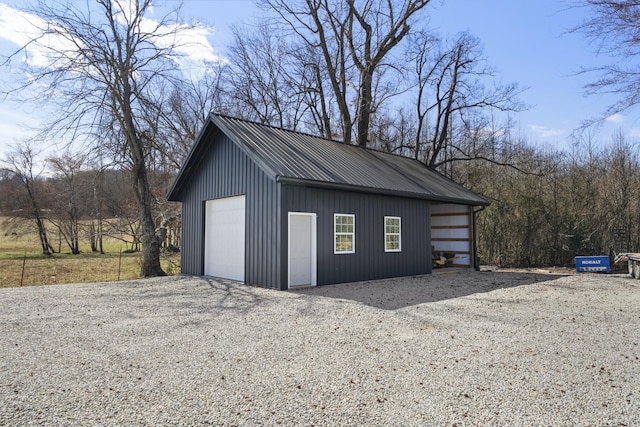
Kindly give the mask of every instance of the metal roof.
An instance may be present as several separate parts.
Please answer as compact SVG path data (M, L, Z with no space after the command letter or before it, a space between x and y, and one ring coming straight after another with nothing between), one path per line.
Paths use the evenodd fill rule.
M269 175L282 183L299 183L307 185L354 190L473 205L489 205L488 201L416 160L301 133L221 115L211 114L205 127L192 148L167 197L171 200L179 200L179 194L203 151L210 142L210 137L218 130L224 133Z

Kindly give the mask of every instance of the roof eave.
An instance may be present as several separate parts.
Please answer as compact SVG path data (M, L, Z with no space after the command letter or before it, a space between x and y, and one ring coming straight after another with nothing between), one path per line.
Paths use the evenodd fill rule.
M281 176L277 176L276 181L282 184L289 185L296 185L336 190L351 191L374 194L427 200L431 201L460 204L471 206L489 206L491 202L478 195L479 200L464 199L451 197L420 193L393 190L354 185L311 180L305 179Z

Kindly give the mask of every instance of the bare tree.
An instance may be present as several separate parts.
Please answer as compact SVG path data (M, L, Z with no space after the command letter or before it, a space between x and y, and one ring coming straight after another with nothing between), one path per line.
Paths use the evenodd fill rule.
M163 275L159 257L160 243L157 237L152 209L153 197L148 178L148 161L153 153L156 136L148 126L149 121L156 117L171 84L178 74L179 48L184 47L183 34L194 27L175 21L176 13L171 13L156 21L147 18L151 8L152 0L97 0L93 2L72 2L53 0L42 2L34 12L40 19L33 24L39 27L40 34L6 61L21 60L17 55L35 49L45 52L46 64L32 64L28 61L23 62L29 69L29 78L16 91L37 86L44 91L37 97L56 103L56 119L49 128L78 143L100 145L106 136L112 136L115 157L124 159L132 172L132 182L138 207L138 218L142 232L143 259L141 264L143 276Z
M310 118L307 123L315 129L321 137L332 138L335 136L332 130L332 123L335 122L336 113L333 106L338 104L335 100L335 95L332 91L328 89L332 86L330 77L327 69L321 66L322 61L318 51L312 47L305 44L303 44L291 53L301 68L299 74L299 86L304 95L304 101L307 107L307 111Z
M357 144L361 146L367 146L369 135L369 127L371 115L374 111L374 75L385 65L383 61L394 47L409 33L411 21L415 14L425 7L431 0L405 0L400 3L389 1L376 1L357 2L353 0L348 0L349 7L347 22L347 42L352 59L359 73L358 100L356 125L357 129Z
M229 65L222 80L220 90L216 93L224 93L225 101L217 108L238 117L295 130L309 131L325 137L338 136L332 129L332 124L336 119L335 109L331 107L337 104L332 91L326 89L331 86L329 74L323 66L318 50L296 37L290 37L280 24L265 20L251 26L238 26L233 28L234 38L229 50Z
M6 162L14 178L18 180L23 190L23 204L26 213L26 217L32 219L35 223L43 255L50 255L55 252L49 240L45 223L45 217L42 205L45 197L41 175L43 171L43 165L38 156L39 153L35 150L30 141L25 141L15 144L7 155Z
M485 116L487 111L496 110L503 112L520 111L525 107L516 99L521 90L516 84L499 85L489 80L489 86L485 85L486 80L492 78L494 74L482 54L479 39L465 32L457 36L449 45L430 33L421 32L412 37L408 53L413 62L416 81L416 110L417 130L415 134L414 157L435 168L448 165L455 161L475 159L493 160L478 148L483 140L493 145L494 140L476 132L477 129L483 129L483 134L494 127L489 127L484 119L478 122L478 118ZM475 133L475 137L470 139L480 144L467 144L470 135Z
M617 101L608 107L601 118L589 121L587 124L600 121L608 116L626 111L638 106L640 102L640 66L637 60L640 56L640 0L574 0L575 7L586 8L591 16L571 31L580 33L596 46L596 52L608 55L611 59L611 63L602 66L584 67L581 73L593 73L597 75L594 81L585 86L586 94L611 93L618 97Z
M47 161L52 168L56 190L52 206L53 214L50 219L57 228L72 254L76 255L80 253L81 219L90 213L89 203L92 199L92 188L87 185L86 178L83 174L86 160L86 156L66 152L59 156L49 158Z
M329 5L328 0L299 0L294 2L283 0L267 0L266 5L271 8L309 49L320 52L316 56L321 62L313 66L319 79L326 77L330 86L316 87L316 92L323 100L327 98L327 93L332 93L339 112L340 120L340 134L344 142L349 144L351 140L353 127L352 114L349 103L349 82L353 79L351 66L348 62L348 49L345 34L347 22L345 11L348 7L341 2ZM338 135L337 126L331 123L331 119L326 108L322 108L323 117L319 120L328 135ZM327 101L322 101L325 106Z
M390 66L385 61L391 52L409 33L412 22L420 11L426 7L430 0L353 0L341 1L319 0L269 0L265 3L277 14L308 47L318 50L322 68L327 72L319 74L328 79L330 89L339 112L342 140L350 144L355 126L355 142L361 146L368 146L371 118L375 111L375 89L380 86L376 79L384 75L380 69ZM325 123L331 118L324 116L319 123Z
M157 121L148 123L149 127L156 127L158 136L155 140L157 151L160 155L156 162L156 167L162 165L165 170L178 170L182 165L193 143L196 139L208 116L213 111L220 113L232 114L227 88L224 85L223 77L229 70L229 66L224 63L207 63L207 71L201 79L184 79L177 82L163 106L162 113Z
M304 80L298 71L305 68L297 60L296 51L299 49L284 37L280 37L278 28L274 25L265 22L258 25L252 33L245 27L233 27L234 39L229 49L229 59L232 65L227 78L227 85L232 99L241 116L257 121L294 130L298 129L302 117L306 111Z

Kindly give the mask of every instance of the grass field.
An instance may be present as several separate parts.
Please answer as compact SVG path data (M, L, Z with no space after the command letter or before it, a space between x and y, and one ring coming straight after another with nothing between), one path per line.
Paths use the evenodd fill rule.
M61 252L48 256L42 255L37 234L29 231L27 227L16 227L14 222L10 227L5 221L0 220L0 287L33 286L66 283L80 283L140 279L140 253L120 253L128 248L120 239L104 238L105 254L91 252L89 242L81 242L81 254L73 256L62 241ZM165 272L170 275L180 273L180 254L162 254L161 263ZM58 241L57 234L52 234L53 246L58 249ZM19 232L11 231L17 229L21 230Z

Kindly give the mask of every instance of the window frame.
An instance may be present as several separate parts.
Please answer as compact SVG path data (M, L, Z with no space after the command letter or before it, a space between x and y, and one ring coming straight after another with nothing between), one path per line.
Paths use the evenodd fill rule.
M401 217L397 216L384 216L384 245L385 253L389 253L400 252L402 251L402 221ZM387 220L398 220L398 232L389 232L387 229ZM388 241L387 238L391 236L397 236L398 248L389 249L387 245Z
M334 243L334 254L340 255L347 254L354 254L356 250L356 245L355 234L356 230L355 225L355 214L334 213L334 235L333 239ZM338 223L337 221L339 217L350 217L352 220L352 232L337 231ZM351 236L351 250L338 250L338 236ZM344 223L339 225L345 225Z

